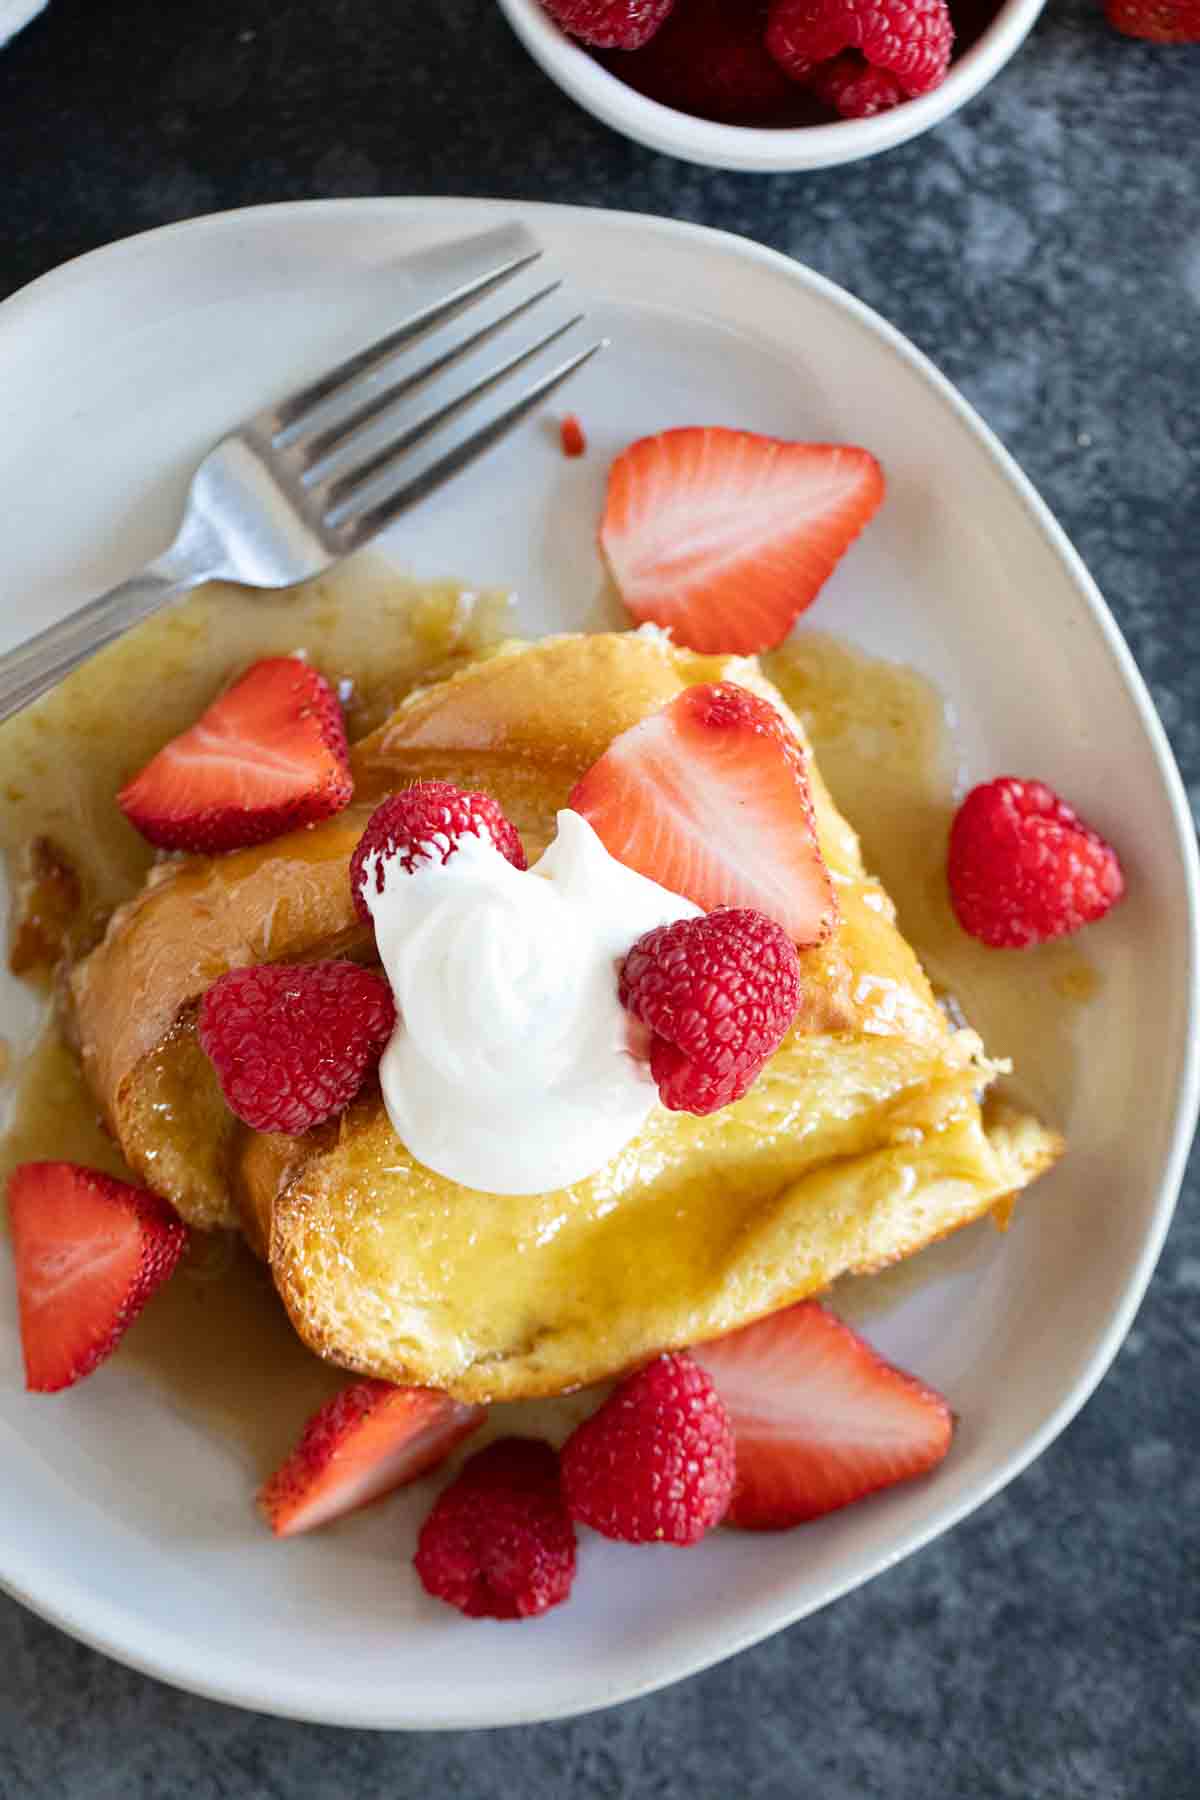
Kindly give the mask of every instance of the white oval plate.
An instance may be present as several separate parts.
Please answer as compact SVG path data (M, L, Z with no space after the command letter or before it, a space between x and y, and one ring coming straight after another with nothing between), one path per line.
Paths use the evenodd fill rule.
M1180 781L1143 685L1100 597L1054 521L996 441L935 370L886 324L824 280L751 243L659 219L462 201L360 200L266 208L174 226L92 254L44 278L0 308L0 491L6 499L0 642L10 641L155 553L168 538L190 468L231 423L392 320L398 256L520 212L582 286L613 345L570 390L593 452L572 464L551 449L544 419L427 507L393 548L420 572L513 584L530 631L591 623L601 579L591 542L608 455L639 433L694 420L870 445L888 469L889 500L808 618L923 668L953 701L969 777L1016 769L1049 779L1122 847L1131 897L1088 941L1104 983L1089 1011L1086 1057L1065 1052L1059 1089L1042 1097L1073 1147L1007 1236L976 1229L967 1254L934 1252L870 1323L877 1343L950 1394L962 1422L951 1457L933 1480L896 1490L798 1532L767 1537L717 1533L696 1553L616 1547L586 1534L571 1604L526 1626L469 1623L421 1595L407 1562L429 1489L282 1548L267 1538L248 1504L256 1470L148 1392L119 1356L79 1389L52 1401L23 1394L11 1283L0 1280L0 1579L25 1603L85 1641L169 1682L246 1707L350 1726L462 1727L534 1721L615 1703L693 1672L826 1604L939 1534L1008 1482L1061 1430L1106 1370L1144 1291L1172 1210L1195 1115L1196 853ZM22 1039L32 1020L29 998L11 982L0 993L0 1033Z

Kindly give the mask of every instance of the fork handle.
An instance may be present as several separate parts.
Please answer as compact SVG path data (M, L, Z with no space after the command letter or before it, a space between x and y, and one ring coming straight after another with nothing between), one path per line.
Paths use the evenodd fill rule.
M10 717L61 681L70 671L136 623L158 610L166 601L197 584L203 575L170 567L164 557L162 567L153 563L0 657L0 722Z

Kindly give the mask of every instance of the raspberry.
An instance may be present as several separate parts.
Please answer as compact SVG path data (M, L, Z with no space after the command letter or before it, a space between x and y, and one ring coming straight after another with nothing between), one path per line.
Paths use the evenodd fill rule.
M973 788L961 804L951 829L947 872L952 905L963 929L989 946L1020 948L1069 933L1103 916L1123 895L1125 880L1115 851L1045 784L1006 776Z
M823 64L847 50L859 50L870 64L893 73L908 96L926 93L939 85L946 75L954 40L954 30L946 0L773 0L766 37L767 50L790 77L803 82L815 65Z
M797 102L794 88L763 46L767 9L763 0L685 0L648 47L632 56L606 59L609 69L646 96L673 108L727 123L774 123Z
M674 0L543 0L544 8L561 28L573 36L595 47L628 51L636 50L649 41L661 27L673 8Z
M570 1515L608 1537L635 1543L664 1542L685 1546L698 1542L725 1514L732 1495L735 1471L734 1435L729 1416L708 1374L687 1355L667 1354L625 1379L593 1416L577 1427L563 1448L561 1459L563 1490Z
M618 980L621 1003L651 1031L650 1065L663 1104L670 1109L705 1115L742 1097L783 1040L798 1010L800 995L799 967L795 946L780 925L753 909L719 907L705 916L657 928L640 937L626 957Z
M356 912L366 924L372 921L366 898L365 860L374 852L379 859L375 867L376 892L383 892L385 859L396 856L410 874L420 862L438 857L446 863L465 832L488 840L519 871L527 868L525 853L518 834L492 796L479 792L466 792L445 781L427 779L389 797L374 810L350 861L350 882Z
M215 1067L226 1102L238 1118L255 1130L298 1135L345 1108L376 1064L395 1024L395 1010L390 986L380 974L346 961L312 964L255 966L233 970L216 981L206 992L199 1008L198 1031L201 1045Z
M908 97L895 76L883 69L872 67L856 52L847 52L812 70L803 84L830 108L845 119L866 118L891 109Z
M534 1617L567 1599L575 1576L576 1534L562 1499L558 1459L550 1445L537 1439L510 1437L495 1441L467 1461L457 1479L439 1496L421 1529L413 1564L426 1591L470 1616L503 1619Z
M1200 42L1200 0L1106 0L1105 10L1108 21L1114 28L1126 35L1162 43L1187 43Z

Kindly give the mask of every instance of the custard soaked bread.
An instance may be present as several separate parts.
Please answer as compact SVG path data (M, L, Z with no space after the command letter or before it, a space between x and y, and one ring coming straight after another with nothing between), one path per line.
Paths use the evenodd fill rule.
M769 697L801 732L752 660L682 652L654 632L559 638L506 649L415 695L354 751L355 805L330 821L253 849L160 867L142 894L115 916L104 942L74 973L73 990L83 1064L130 1165L197 1226L241 1223L270 1266L299 1334L323 1355L356 1370L485 1400L553 1393L606 1376L665 1347L700 1342L830 1284L839 1274L883 1266L978 1216L1050 1165L1061 1147L1035 1120L978 1099L994 1075L974 1034L950 1029L880 887L863 872L856 837L811 769L817 835L836 886L842 923L826 945L800 953L804 998L798 1024L745 1099L703 1119L656 1108L640 1134L596 1175L561 1192L498 1197L462 1188L413 1161L395 1135L376 1089L367 1089L342 1117L297 1139L252 1133L231 1117L195 1036L196 1003L225 970L257 961L374 955L371 934L354 915L348 862L372 806L388 791L432 775L493 794L520 832L531 861L546 845L574 784L619 734L696 683L731 680Z

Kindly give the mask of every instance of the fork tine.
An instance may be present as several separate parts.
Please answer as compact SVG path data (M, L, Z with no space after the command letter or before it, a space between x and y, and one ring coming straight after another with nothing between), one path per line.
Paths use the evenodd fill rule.
M484 344L560 288L562 280L555 280L475 331L460 339L430 361L397 381L366 402L340 422L293 446L306 457L307 466L303 479L306 484L321 479L320 464L335 454L346 450L363 430L399 399L413 392Z
M491 242L481 265L458 279L453 287L409 314L393 330L287 397L270 412L272 448L282 449L301 435L310 416L338 393L367 376L405 345L411 344L437 325L450 320L466 307L538 260L543 252L520 229L505 228L472 241L477 248Z
M576 353L544 375L510 405L471 436L459 442L425 468L406 477L401 472L397 484L375 497L366 497L357 489L325 520L328 528L340 531L348 539L347 550L370 539L408 509L471 464L506 435L595 354L608 345L608 339L601 339ZM556 331L548 342L562 334Z
M428 438L443 425L472 406L488 392L582 321L584 315L578 314L560 323L532 344L514 352L482 374L470 387L417 419L373 455L327 484L325 491L327 518L334 521L341 506L356 492L361 492L370 481L396 463L415 445Z

